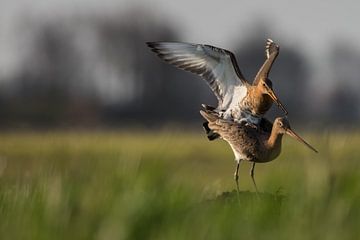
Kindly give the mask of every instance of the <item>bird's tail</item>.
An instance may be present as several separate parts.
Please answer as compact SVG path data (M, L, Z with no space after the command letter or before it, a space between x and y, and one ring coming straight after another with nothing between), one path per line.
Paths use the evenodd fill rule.
M203 123L203 127L207 135L207 139L208 137L209 141L212 141L217 139L221 136L220 135L216 133L211 129L210 129L209 125L209 121L208 123L207 121Z
M212 106L204 104L200 105L207 111L216 111L216 108Z
M212 123L219 119L218 113L217 115L215 112L208 110L200 110L200 114L210 123Z
M211 118L215 121L219 118L219 114L214 107L203 104L202 103L202 107L205 109L203 110L201 110L200 113L207 121L203 123L203 127L206 133L209 140L212 141L217 139L221 136L220 135L214 132L209 126L209 122L212 122L208 120Z
M210 141L220 138L221 136L219 133L219 131L225 123L225 119L224 121L221 117L220 118L217 112L215 112L204 110L206 111L202 110L201 109L200 114L208 121L203 124L205 131L206 129L207 136Z

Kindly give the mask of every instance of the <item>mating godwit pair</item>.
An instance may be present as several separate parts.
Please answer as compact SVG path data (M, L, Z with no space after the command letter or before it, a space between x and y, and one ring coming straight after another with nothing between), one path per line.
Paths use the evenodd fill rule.
M277 118L273 124L262 116L270 109L274 101L286 114L288 113L274 92L271 81L268 77L269 73L274 62L279 53L279 46L268 38L265 49L266 59L256 76L252 84L249 84L243 76L238 65L234 54L227 50L208 45L173 42L148 42L147 45L163 60L181 69L197 74L207 81L218 100L218 107L214 108L204 105L205 110L199 112L207 121L204 126L210 140L220 137L229 143L234 153L237 164L234 176L235 178L238 191L239 166L241 161L244 160L252 162L252 167L250 172L256 191L258 191L254 178L254 172L255 164L272 161L280 154L282 135L286 133L303 143L314 151L317 152L314 148L307 143L291 129L287 118Z

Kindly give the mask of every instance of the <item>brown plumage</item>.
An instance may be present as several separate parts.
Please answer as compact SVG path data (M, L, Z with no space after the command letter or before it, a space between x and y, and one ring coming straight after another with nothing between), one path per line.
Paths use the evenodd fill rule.
M243 99L242 105L246 106L246 109L248 109L252 115L257 117L260 118L270 109L272 105L274 100L271 98L269 94L265 94L263 93L267 90L261 89L266 87L257 85L252 85L248 87L247 95L249 95ZM271 83L269 80L268 84L271 85Z
M254 178L254 171L255 163L265 163L274 160L281 153L281 147L282 137L285 133L293 137L307 146L314 151L317 152L317 150L307 143L291 129L290 125L287 118L276 118L273 124L264 118L262 120L258 128L255 128L245 123L237 123L220 118L216 112L209 110L200 111L201 115L208 121L208 126L211 130L220 135L220 137L229 143L234 153L237 164L235 174L235 179L238 187L238 175L239 165L242 160L245 160L253 163L250 174L256 189L257 190Z

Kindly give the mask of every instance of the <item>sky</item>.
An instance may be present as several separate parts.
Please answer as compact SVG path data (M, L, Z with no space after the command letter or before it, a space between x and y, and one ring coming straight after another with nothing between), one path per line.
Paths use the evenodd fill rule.
M180 1L162 0L143 1L125 0L17 0L0 0L0 66L0 75L9 75L16 70L21 61L21 57L24 53L26 44L26 35L19 33L19 27L26 18L37 18L45 21L54 17L70 15L85 14L105 15L110 14L121 14L129 9L144 8L148 10L160 20L169 22L179 29L183 39L189 42L206 43L230 49L245 40L255 24L262 21L273 26L270 37L281 43L286 41L286 45L301 47L303 52L308 56L316 68L326 71L326 67L321 60L326 58L332 43L344 40L353 47L355 51L360 51L360 31L357 25L360 20L360 2L347 0L339 1L313 1L309 0L297 1L282 0L262 1L257 0L245 1L232 0L220 1L204 1L184 0Z

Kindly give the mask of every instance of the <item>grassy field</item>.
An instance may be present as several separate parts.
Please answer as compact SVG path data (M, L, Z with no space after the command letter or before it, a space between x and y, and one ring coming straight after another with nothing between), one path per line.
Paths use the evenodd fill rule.
M360 235L360 134L327 133L315 134L301 134L321 152L317 155L288 137L283 140L283 151L279 158L267 164L258 164L255 173L259 189L262 193L259 198L255 194L249 174L250 164L242 163L240 173L240 187L243 192L238 196L234 190L233 172L235 165L231 149L223 141L209 142L201 133L159 132L133 133L125 132L109 132L1 133L0 138L0 239L212 239L357 239Z

